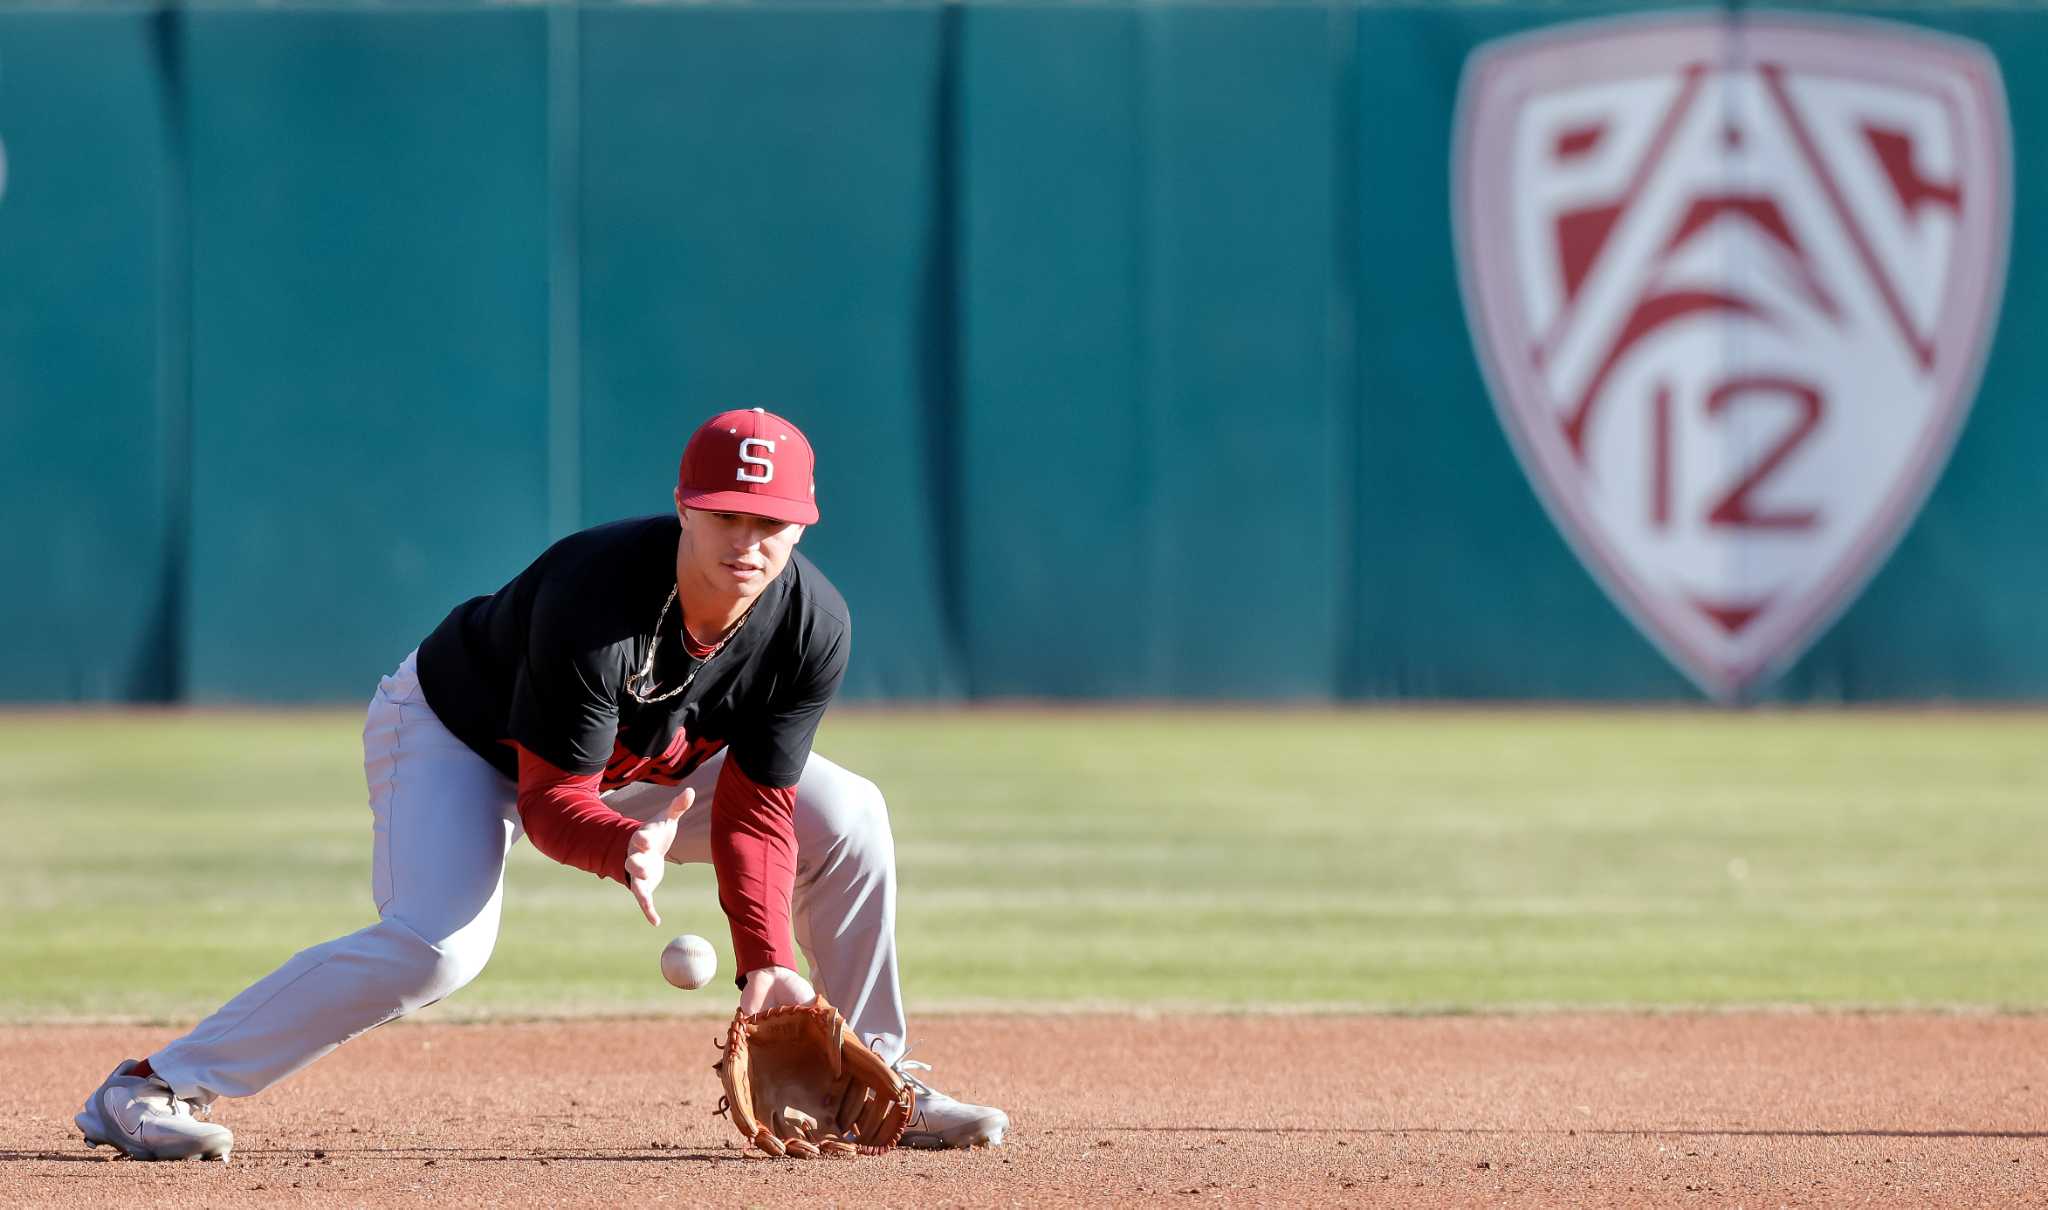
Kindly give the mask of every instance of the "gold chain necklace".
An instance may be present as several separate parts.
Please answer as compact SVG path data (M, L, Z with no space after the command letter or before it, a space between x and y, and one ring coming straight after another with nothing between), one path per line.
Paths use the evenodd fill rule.
M724 649L727 644L744 626L751 614L752 606L724 631L706 655L699 659L680 685L664 693L654 695L642 686L652 684L654 662L662 626L670 609L677 601L677 589L672 587L658 616L645 658L640 668L628 675L624 687L627 694L640 704L654 704L669 700L687 690L698 675ZM687 649L687 635L683 638Z

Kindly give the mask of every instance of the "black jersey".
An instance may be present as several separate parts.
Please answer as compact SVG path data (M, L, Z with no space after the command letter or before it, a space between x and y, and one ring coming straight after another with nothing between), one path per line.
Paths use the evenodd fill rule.
M843 678L850 645L850 622L845 601L819 570L798 553L763 591L740 629L706 661L693 660L684 647L680 604L671 607L657 637L654 627L674 583L680 523L672 514L607 523L558 541L498 592L459 604L420 646L416 664L423 693L445 727L509 778L518 776L514 742L571 774L604 773L603 789L638 780L678 781L714 752L727 746L743 772L763 786L792 787L800 778L822 715ZM644 703L625 691L627 676L641 667L650 643L658 643L651 682L639 687L644 696L665 694L696 673L686 690L663 702Z

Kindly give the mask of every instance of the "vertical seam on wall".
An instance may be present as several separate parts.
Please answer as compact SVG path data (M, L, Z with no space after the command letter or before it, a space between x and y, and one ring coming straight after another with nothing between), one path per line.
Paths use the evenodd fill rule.
M581 215L579 123L581 118L580 11L577 0L556 0L548 7L546 28L547 130L547 168L550 203L548 253L547 524L551 540L579 528L581 509L580 225Z
M1364 426L1357 321L1359 258L1360 124L1357 65L1361 21L1353 0L1331 0L1328 11L1329 64L1332 93L1331 158L1331 268L1327 281L1326 404L1332 440L1329 466L1332 477L1334 568L1330 692L1341 699L1359 696L1362 682L1359 610L1364 552L1359 549Z
M933 520L938 563L944 670L936 682L918 687L922 695L949 684L970 698L974 691L974 660L968 633L964 478L959 469L966 454L962 362L963 255L960 216L961 130L959 87L963 10L954 0L942 0L938 7L934 97L933 193L929 242L932 251L925 288L927 363L924 397L928 514Z
M185 17L181 6L158 10L151 25L163 107L163 175L158 211L157 332L156 346L163 576L159 589L162 651L150 655L159 669L153 686L138 686L144 696L166 701L182 700L189 682L189 646L185 627L190 608L195 443L192 364L193 300L189 98L185 65Z
M1138 683L1123 689L1155 695L1167 691L1168 637L1176 625L1165 583L1172 511L1164 498L1166 485L1161 470L1165 440L1161 392L1166 375L1164 325L1159 276L1166 201L1159 187L1158 149L1160 66L1164 63L1161 25L1165 11L1153 0L1139 0L1134 10L1133 53L1133 224L1132 257L1134 325L1133 391L1140 439L1135 442L1142 522L1141 593L1147 607L1140 611L1138 666L1131 670Z

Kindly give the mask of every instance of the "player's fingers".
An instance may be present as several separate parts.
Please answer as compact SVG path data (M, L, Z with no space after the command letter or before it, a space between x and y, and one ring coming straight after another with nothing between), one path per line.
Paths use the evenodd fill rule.
M653 902L653 885L645 879L636 878L629 880L628 887L650 925L660 926L660 918Z
M694 801L695 791L691 788L686 788L672 799L663 818L671 821L677 819L690 808Z
M806 980L794 971L778 967L767 967L748 973L741 1000L741 1009L750 1014L779 1006L808 1004L816 996Z

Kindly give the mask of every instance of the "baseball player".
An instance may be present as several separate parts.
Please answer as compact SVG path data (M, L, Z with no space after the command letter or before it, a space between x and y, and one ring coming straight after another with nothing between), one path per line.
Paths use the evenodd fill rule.
M846 669L851 626L842 596L794 547L817 517L811 445L790 421L757 408L715 415L695 432L683 453L673 512L603 525L561 539L497 593L462 603L380 685L368 709L363 745L374 832L373 887L378 923L301 952L146 1060L121 1062L75 1116L88 1145L110 1144L138 1159L228 1158L232 1134L192 1110L264 1090L366 1031L445 998L482 972L498 933L506 856L523 834L551 859L623 885L651 925L665 861L711 863L732 937L744 1012L811 1000L812 984L797 972L791 931L824 995L899 1073L928 1067L908 1061L894 934L896 882L892 834L877 786L812 751L813 737ZM1009 1120L1000 1109L963 1103L906 1074L919 1090L905 1144L929 1147L1000 1145Z

